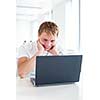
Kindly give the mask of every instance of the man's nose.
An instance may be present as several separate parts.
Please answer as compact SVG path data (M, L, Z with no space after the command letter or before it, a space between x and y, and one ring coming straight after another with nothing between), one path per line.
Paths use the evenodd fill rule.
M47 44L47 46L51 46L51 42L48 41Z

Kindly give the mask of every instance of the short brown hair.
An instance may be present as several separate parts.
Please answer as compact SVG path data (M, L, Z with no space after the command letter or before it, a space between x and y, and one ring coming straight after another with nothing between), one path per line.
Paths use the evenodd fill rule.
M58 27L54 22L46 21L47 22L43 22L40 26L38 32L38 36L39 36L43 33L41 32L45 32L49 35L57 35L57 37L59 32Z

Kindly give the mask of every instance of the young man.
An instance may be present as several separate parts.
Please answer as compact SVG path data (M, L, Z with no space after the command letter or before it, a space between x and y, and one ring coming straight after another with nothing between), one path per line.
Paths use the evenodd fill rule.
M30 44L23 45L19 48L18 61L18 73L21 78L23 78L28 75L28 74L33 72L34 70L36 58L36 56L45 55L43 56L52 55L61 55L62 53L61 49L60 51L61 48L57 47L56 40L57 42L58 32L59 34L58 26L53 22L45 22L41 24L38 31L38 39L37 41Z

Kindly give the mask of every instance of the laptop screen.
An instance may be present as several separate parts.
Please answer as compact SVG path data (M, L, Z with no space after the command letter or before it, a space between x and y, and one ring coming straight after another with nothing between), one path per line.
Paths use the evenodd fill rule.
M37 56L36 61L36 85L50 84L55 83L73 82L77 82L79 81L79 77L80 75L81 69L82 55L65 55L63 56Z

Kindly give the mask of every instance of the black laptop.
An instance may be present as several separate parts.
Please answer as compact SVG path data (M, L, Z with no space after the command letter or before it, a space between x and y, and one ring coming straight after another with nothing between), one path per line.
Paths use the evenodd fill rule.
M62 56L37 56L36 59L36 66L35 79L33 78L31 78L31 82L36 86L46 85L57 84L68 83L79 82L81 69L82 57L82 55L66 55Z

